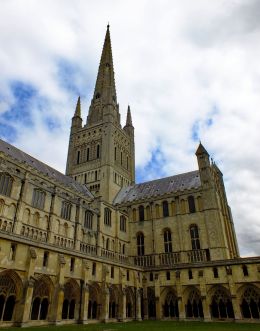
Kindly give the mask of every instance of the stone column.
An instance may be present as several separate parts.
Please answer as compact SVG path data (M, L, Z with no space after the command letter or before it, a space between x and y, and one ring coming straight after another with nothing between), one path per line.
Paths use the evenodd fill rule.
M120 306L119 309L120 313L119 318L120 321L125 321L126 319L126 292L124 288L122 291L122 296L119 302Z
M102 318L103 322L108 322L109 318L109 304L110 296L109 289L107 286L104 290L104 298L102 306Z
M231 300L232 298L232 303L234 312L235 320L239 320L238 321L242 319L242 316L240 307L238 298L234 295L232 295Z
M204 320L206 322L208 322L212 320L211 318L210 309L210 304L206 296L202 296L202 304L203 308Z
M87 324L88 322L88 314L89 296L89 288L88 284L84 285L83 284L82 293L82 304L81 311L80 322L83 324Z
M141 311L141 294L140 289L137 289L136 296L136 320L140 321L142 320Z
M64 286L62 285L58 285L56 303L56 319L55 323L58 324L60 324L62 320L62 312L64 297ZM55 319L55 316L54 317Z
M21 305L21 311L23 308L21 323L20 327L21 326L23 327L27 325L27 324L30 320L30 315L31 311L32 301L34 286L34 281L32 280L28 280L25 286L25 293L23 302Z

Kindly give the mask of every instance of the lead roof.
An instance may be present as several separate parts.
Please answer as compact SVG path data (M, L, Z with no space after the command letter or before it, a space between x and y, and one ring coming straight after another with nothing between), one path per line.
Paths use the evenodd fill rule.
M21 163L24 163L28 165L43 174L55 180L71 189L75 190L79 193L87 196L93 199L93 196L86 186L81 184L77 182L72 178L63 174L60 172L42 162L22 151L10 144L0 139L0 151L4 153L14 159L15 159Z
M174 193L180 191L194 189L201 187L201 183L198 169L197 171L193 171L169 177L163 178L126 187L122 188L117 195L114 200L114 204L121 204L126 203L133 202L137 200L147 199L157 197L157 198L166 194Z

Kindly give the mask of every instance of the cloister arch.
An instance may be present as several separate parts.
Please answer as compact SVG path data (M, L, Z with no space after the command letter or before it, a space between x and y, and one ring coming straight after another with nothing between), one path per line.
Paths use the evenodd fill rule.
M78 284L75 280L71 279L65 283L64 288L64 298L62 310L62 319L73 319L77 318L77 313L78 313L77 309L79 304L80 298L80 289Z
M259 319L260 317L260 289L253 285L250 285L243 287L242 294L240 298L240 305L242 316L243 318L248 319Z
M49 307L51 299L51 294L53 291L53 284L49 277L44 275L37 278L35 282L34 287L32 302L31 311L31 320L45 320L49 317L48 316Z
M17 304L21 298L22 292L22 282L20 278L16 272L12 270L7 270L0 273L0 321L10 321L15 320L15 311Z
M173 288L167 288L169 289L165 289L164 293L162 293L162 302L163 314L164 318L179 318L178 298L177 297L176 293Z
M202 300L200 292L196 287L192 287L187 289L187 296L186 294L187 299L185 307L186 313L186 317L189 318L196 318L194 319L200 318L204 318L203 308L202 304Z
M94 283L90 285L89 286L89 295L88 314L88 319L92 320L93 319L98 319L100 318L101 310L101 290L98 284Z
M125 291L126 295L126 318L133 318L134 316L134 303L135 303L134 299L134 295L133 291L131 287L126 287Z
M119 291L117 287L113 285L109 288L109 318L111 318L113 319L118 317L119 301Z
M223 319L234 319L234 313L231 296L230 293L225 287L221 286L217 286L213 291L211 299L211 303L210 307L211 313L212 318Z

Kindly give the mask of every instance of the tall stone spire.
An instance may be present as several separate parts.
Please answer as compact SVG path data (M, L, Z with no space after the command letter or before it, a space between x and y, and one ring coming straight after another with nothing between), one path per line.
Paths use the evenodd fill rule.
M80 129L82 128L81 108L80 97L79 95L77 102L75 111L74 115L72 119L71 126L71 132L72 134L76 132Z
M117 101L114 73L111 42L110 35L109 24L107 28L100 62L96 82L94 92L89 111L87 122L88 126L104 120L104 115L107 115L105 120L112 122L120 123L120 118Z

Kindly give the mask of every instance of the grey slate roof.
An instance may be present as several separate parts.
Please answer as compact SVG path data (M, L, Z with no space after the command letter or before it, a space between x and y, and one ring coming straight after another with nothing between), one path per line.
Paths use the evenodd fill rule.
M199 171L194 171L155 180L122 188L117 195L114 200L114 204L119 204L131 202L135 200L147 199L156 197L158 198L163 195L185 190L193 189L197 188L201 186Z
M2 152L14 159L15 159L19 162L28 164L30 166L41 173L57 181L71 189L75 190L79 193L87 196L93 198L93 196L86 186L78 183L70 177L65 175L51 167L29 155L10 144L0 139L0 152Z

